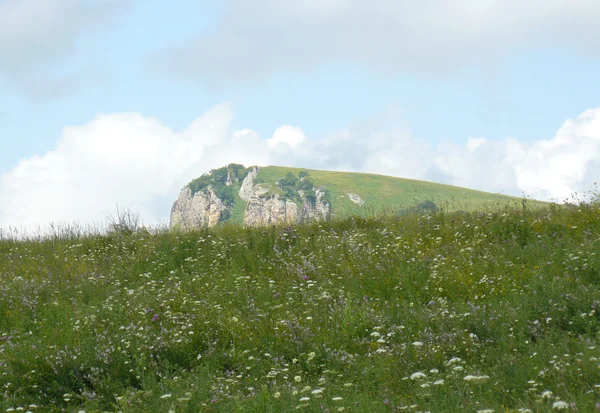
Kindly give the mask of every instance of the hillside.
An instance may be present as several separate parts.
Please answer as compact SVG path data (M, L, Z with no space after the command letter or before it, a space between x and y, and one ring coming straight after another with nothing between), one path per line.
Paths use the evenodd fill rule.
M37 241L0 240L0 411L5 412L248 412L284 413L289 412L430 412L434 413L596 411L600 393L600 207L596 205L565 206L551 205L533 210L519 206L467 213L433 213L346 219L288 227L244 228L236 224L188 232L132 230L119 226L110 234L81 236L68 233Z
M247 167L237 164L230 164L195 179L186 186L173 206L171 217L172 226L180 226L187 228L217 225L223 221L254 226L284 223L299 223L311 220L323 220L353 216L364 217L382 212L400 214L416 209L435 209L442 208L448 212L477 210L495 203L521 203L522 199L447 185L371 174L326 171L274 166L264 167ZM541 206L542 202L529 200L530 206Z

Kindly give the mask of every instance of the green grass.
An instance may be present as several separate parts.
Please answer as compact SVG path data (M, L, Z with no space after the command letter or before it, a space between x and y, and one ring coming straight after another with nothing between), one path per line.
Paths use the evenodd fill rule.
M533 209L509 204L495 210L403 216L356 217L309 225L252 229L234 225L189 232L116 231L106 235L59 235L43 240L0 239L0 411L161 412L475 412L490 409L496 412L550 412L563 401L571 411L597 412L600 389L600 206L567 207L552 205ZM343 189L344 179L338 175L329 183ZM311 171L313 181L328 178Z

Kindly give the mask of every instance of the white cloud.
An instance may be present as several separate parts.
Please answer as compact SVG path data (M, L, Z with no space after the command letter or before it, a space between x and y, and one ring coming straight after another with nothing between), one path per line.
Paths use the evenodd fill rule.
M306 137L301 129L297 127L293 127L288 125L284 125L286 126L279 127L275 132L272 138L268 139L267 143L270 147L275 148L279 147L280 148L284 147L285 149L294 148L306 141Z
M496 141L471 137L463 144L450 143L433 146L422 143L404 130L379 130L373 125L354 130L348 127L321 139L307 139L300 128L285 125L277 129L270 139L261 139L252 129L230 130L233 115L230 105L224 104L215 107L195 120L185 130L174 132L158 120L135 113L100 115L85 125L65 128L54 149L42 155L23 160L12 170L0 177L0 228L11 226L32 228L52 222L106 222L107 213L115 214L117 205L139 212L146 224L167 221L171 205L181 188L192 179L211 169L233 162L249 165L283 165L310 168L378 173L408 178L430 180L488 191L517 195L526 194L535 198L562 201L574 192L584 193L600 175L600 108L588 110L575 119L566 121L553 138L530 143L520 142L511 138Z
M31 97L38 99L50 98L71 93L79 87L82 81L80 71L89 69L80 67L74 59L78 54L82 35L113 22L116 16L123 12L129 4L130 0L94 0L90 1L72 0L5 0L0 3L0 77L24 91ZM66 68L65 64L69 64L70 69Z
M203 33L155 56L157 64L166 64L171 73L205 81L211 86L267 76L277 70L307 70L320 64L336 60L356 62L387 73L409 70L444 73L463 64L501 57L512 50L520 50L535 46L550 47L562 46L599 56L600 49L600 2L585 0L427 0L417 1L369 0L312 0L296 1L266 0L227 0L225 10L213 31Z

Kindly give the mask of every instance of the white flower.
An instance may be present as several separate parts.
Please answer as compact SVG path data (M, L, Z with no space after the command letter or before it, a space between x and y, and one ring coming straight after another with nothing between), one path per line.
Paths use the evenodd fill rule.
M275 398L279 398L281 396L280 392L276 392L274 395Z
M552 407L553 411L554 409L559 410L566 410L570 407L569 406L566 402L562 401L557 401L553 403Z
M548 399L552 398L553 394L553 392L549 390L547 390L543 392L541 396L544 399Z
M160 396L160 399L164 399L172 397L171 396L171 394L169 393L167 394L163 394L165 395Z
M301 376L295 376L294 379L296 382L301 382L302 379Z
M418 341L416 341L411 344L415 347L419 347L423 346L423 343Z
M320 394L322 393L324 389L322 388L318 388L320 389L316 389L311 392L311 394Z
M306 396L301 398L298 400L302 402L305 401L309 401L310 399L310 397L306 397Z
M464 377L464 380L467 381L477 383L482 383L487 382L490 378L490 377L486 375L476 376L472 375L468 375Z
M448 366L458 363L462 361L461 359L457 357L454 357L450 359L446 364Z
M444 379L441 379L436 381L432 384L435 385L443 385L444 383Z
M494 413L494 410L492 409L485 409L481 410L478 410L477 413Z
M373 337L379 337L382 335L379 332L375 331L371 333L370 336Z
M335 396L337 397L333 397L332 400L335 401L339 401L343 400L343 397Z
M410 379L415 380L423 379L426 378L426 374L422 372L415 372L417 373L413 373L410 377Z

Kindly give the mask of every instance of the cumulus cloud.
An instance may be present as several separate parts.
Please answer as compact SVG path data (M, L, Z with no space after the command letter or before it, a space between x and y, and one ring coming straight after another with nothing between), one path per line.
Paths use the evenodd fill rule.
M383 0L307 0L293 2L276 0L227 0L223 14L214 31L202 33L154 56L155 62L177 75L206 81L210 85L245 81L266 76L278 70L305 70L333 60L356 62L385 73L409 70L444 73L463 64L497 58L512 50L536 46L550 47L563 46L598 56L600 49L600 2L585 0L532 0L524 2L519 0L424 0L416 2Z
M14 85L31 97L37 99L51 98L71 93L79 88L81 81L81 67L69 71L60 65L68 64L72 67L78 65L73 59L78 55L80 39L82 35L110 23L127 8L131 0L94 0L90 1L70 0L5 0L0 3L0 79L4 78L10 84Z
M405 130L377 130L376 125L342 129L321 139L308 139L300 128L287 125L278 128L269 139L262 138L250 129L230 130L233 114L230 104L215 107L193 121L183 131L173 131L158 120L135 113L101 114L87 124L65 128L54 149L42 155L23 160L12 170L0 176L0 227L34 227L52 222L101 223L120 206L139 213L144 222L149 224L167 221L171 205L181 188L192 179L212 169L234 162L246 165L278 165L322 169L377 173L401 177L434 181L488 191L520 196L524 193L537 199L563 201L574 192L586 192L600 175L600 108L588 110L575 119L567 120L551 139L527 143L513 139L491 140L480 137L469 138L463 143L425 144Z

